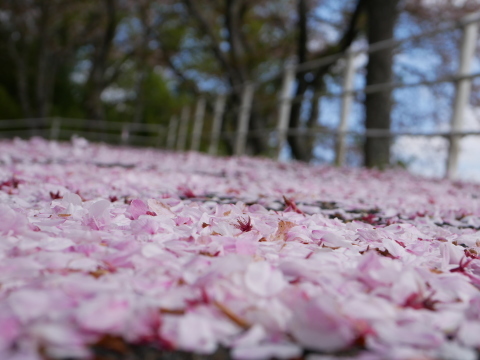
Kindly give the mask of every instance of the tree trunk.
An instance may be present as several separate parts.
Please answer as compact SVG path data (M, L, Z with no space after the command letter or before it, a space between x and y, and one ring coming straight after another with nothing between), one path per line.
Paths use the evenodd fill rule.
M298 63L301 64L307 61L308 50L307 49L308 40L307 17L308 8L305 0L298 0L297 5L297 13L298 17L297 26L297 53ZM312 154L312 150L305 141L304 137L297 134L288 136L288 141L294 158L303 161L309 161ZM292 104L290 115L289 127L297 130L301 128L301 120L300 116L302 104L302 101L297 101ZM296 77L297 85L295 93L296 98L303 96L308 88L304 72L298 72Z
M240 0L225 0L225 26L227 30L227 40L230 46L229 51L232 73L230 76L232 85L237 86L243 84L251 79L251 75L248 70L245 45L242 41L242 27L243 17L242 6L246 4ZM265 154L268 149L268 142L263 134L258 134L247 138L247 146L251 155ZM249 131L256 131L265 129L266 125L265 119L259 115L254 101L251 109L249 125ZM234 106L238 108L241 103L241 96L233 96ZM238 118L238 112L235 118L235 124Z
M104 0L104 4L106 12L106 25L100 42L95 48L92 58L92 63L91 68L87 82L86 87L85 105L87 117L94 120L104 119L104 110L101 95L107 84L106 77L106 72L108 65L108 60L110 53L118 22L116 10L116 0Z
M51 19L50 17L51 9L50 4L46 1L40 1L39 6L41 15L40 16L38 28L39 33L38 56L36 74L36 91L35 95L36 101L36 108L35 115L40 118L48 117L49 105L49 97L51 92L47 85L49 77L55 77L52 71L52 66L51 62L54 61L49 48Z
M227 29L227 37L230 47L230 55L232 67L236 72L237 82L242 83L248 80L247 70L245 68L245 51L242 45L241 38L241 21L240 10L241 2L238 0L226 0L225 8L225 25Z
M368 20L368 42L371 44L392 38L394 34L394 29L398 15L398 6L399 0L366 0L366 9ZM366 129L390 129L392 103L390 90L384 90L384 91L366 94L365 107L366 114L365 125ZM392 81L393 49L391 47L386 49L370 53L367 68L366 86L383 83L388 83ZM368 167L374 167L383 168L389 164L390 160L390 147L391 139L388 137L367 137L364 148L365 164Z
M148 55L148 48L151 32L151 26L148 17L149 8L150 4L148 2L144 4L139 4L138 15L141 21L143 29L142 30L142 39L141 39L137 63L138 68L137 71L137 76L135 86L135 91L136 95L133 119L133 123L141 123L144 117L145 109L145 88L146 80L148 76L149 68L147 61Z
M28 72L27 68L28 60L27 51L26 49L27 45L23 43L19 45L20 49L21 50L17 49L17 42L20 42L20 40L14 41L11 36L9 40L9 46L8 48L11 56L16 66L16 79L18 95L23 115L26 118L32 118L33 114L32 113L29 94L28 78L27 77Z
M297 133L288 136L287 138L291 149L293 158L302 161L308 162L311 158L312 150L305 141L304 137ZM295 101L292 105L290 115L289 128L299 130L302 126L301 117L301 113L302 101ZM297 89L295 93L296 98L304 95L308 87L304 79L303 80L304 74L300 74L297 78Z
M316 58L320 58L344 52L350 45L356 37L359 32L361 24L361 16L364 9L364 0L357 0L356 5L348 24L340 40L335 44L329 46L317 54ZM298 17L297 26L297 57L300 64L308 60L308 33L307 14L309 10L307 4L307 0L298 0L297 5L297 13ZM306 82L305 78L306 72L299 72L296 79L297 83L296 97L301 97L310 89L314 92L320 90L324 85L323 78L328 72L334 63L319 67L313 74L313 79ZM304 136L297 135L288 137L288 141L294 158L303 161L308 161L312 158L315 141L315 137L310 137L307 141ZM305 125L300 118L302 102L298 101L292 104L289 123L289 128L299 130L303 128L306 131L317 125L317 120L312 117L316 112L316 108L318 104L311 103L312 109L311 115ZM315 96L313 101L319 101Z

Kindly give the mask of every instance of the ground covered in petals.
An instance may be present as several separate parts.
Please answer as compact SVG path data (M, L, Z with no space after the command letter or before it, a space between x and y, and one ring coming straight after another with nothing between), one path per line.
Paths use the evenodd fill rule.
M65 145L40 139L0 141L0 358L21 360L54 359L194 359L373 359L477 359L480 342L480 185L417 178L399 170L383 172L289 164L250 158L214 158L196 153L183 154L95 145L78 138Z

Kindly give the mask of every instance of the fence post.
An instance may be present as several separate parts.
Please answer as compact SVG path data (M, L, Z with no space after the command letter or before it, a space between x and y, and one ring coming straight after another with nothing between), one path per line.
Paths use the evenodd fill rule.
M121 137L121 141L122 145L126 145L128 144L129 136L130 138L130 133L128 124L124 124L122 127Z
M279 104L278 116L277 131L277 142L278 140L276 157L279 159L281 151L285 144L287 139L287 135L290 112L291 112L292 98L292 94L296 71L296 67L293 65L288 65L285 69L283 76L282 86L280 95Z
M194 125L191 142L191 151L199 151L201 138L203 127L204 118L206 102L205 98L201 97L197 102L195 112Z
M52 122L51 124L50 133L50 139L53 140L58 140L60 129L61 124L61 120L59 118L55 117Z
M175 144L175 136L177 132L178 123L177 118L174 114L170 119L170 120L168 128L168 132L167 139L166 148L170 150L174 150Z
M344 164L346 155L346 132L348 128L348 122L350 115L354 95L353 93L354 77L355 73L354 58L354 53L348 48L345 58L346 62L345 66L343 82L343 92L341 106L340 123L338 129L336 147L336 152L335 165L340 166Z
M163 147L162 146L163 141L162 140L164 135L163 126L159 124L158 123L157 130L157 147L159 148Z
M251 82L244 85L242 94L241 105L239 110L238 123L235 146L235 155L240 156L244 154L246 146L246 142L248 133L248 129L251 109L254 91L254 86Z
M214 111L214 115L212 127L210 144L209 149L209 154L216 155L218 150L218 146L224 112L225 111L226 97L225 95L218 95L216 99Z
M187 134L188 130L189 114L190 110L188 106L184 106L182 110L180 120L179 132L178 135L177 142L176 146L178 151L184 151L186 147Z
M449 149L447 161L446 175L448 179L456 179L457 171L460 142L458 137L453 134L462 130L462 126L465 109L469 101L471 89L471 79L459 79L456 83L456 90L452 116L451 121L451 126L449 142ZM457 76L464 76L470 74L472 60L474 56L478 31L478 22L468 22L475 17L479 17L477 13L464 17L463 21L467 23L463 25L463 33L461 47L460 62Z

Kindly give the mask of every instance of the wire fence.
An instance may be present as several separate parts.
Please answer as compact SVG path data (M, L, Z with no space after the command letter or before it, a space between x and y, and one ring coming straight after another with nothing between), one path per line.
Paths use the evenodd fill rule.
M480 136L480 131L463 131L463 123L471 92L472 81L480 76L480 72L472 71L476 48L480 14L470 14L459 22L442 25L435 29L402 39L392 39L380 42L361 49L350 49L344 53L330 56L298 65L290 64L281 72L265 80L247 83L233 89L231 93L215 95L205 94L199 97L195 103L184 107L180 113L172 117L167 125L102 121L60 118L0 120L0 137L19 137L39 136L59 140L67 139L74 135L82 136L90 140L132 145L151 146L180 151L190 150L207 152L213 155L218 154L220 146L227 146L234 155L243 156L248 150L248 143L253 139L263 143L269 156L278 158L288 146L288 137L297 137L314 142L321 138L334 154L334 162L338 165L345 164L349 141L357 146L361 139L377 137L395 139L405 136L427 138L442 137L448 141L448 154L446 162L446 176L452 179L457 176L457 172L461 138L468 136ZM352 128L351 119L353 110L359 97L376 92L435 86L441 84L454 84L454 94L448 130L404 130ZM403 82L384 83L366 86L357 86L355 80L359 70L358 57L369 53L423 39L454 30L462 30L458 66L455 73L426 80ZM317 126L311 127L289 128L289 121L292 105L307 102L312 100L325 99L336 100L339 106L337 127L318 126L318 120L314 119ZM310 92L307 96L295 96L296 76L299 72L304 73L335 63L341 63L340 84L336 84L333 91L327 87L321 91ZM263 128L251 120L254 112L265 119ZM234 95L240 98L239 106L229 106L229 98ZM270 84L275 84L272 92L265 91ZM206 111L208 103L212 111Z

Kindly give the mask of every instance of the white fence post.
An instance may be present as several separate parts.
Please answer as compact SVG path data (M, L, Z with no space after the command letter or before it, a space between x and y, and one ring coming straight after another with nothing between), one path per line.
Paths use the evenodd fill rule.
M175 146L175 136L177 132L178 123L177 118L177 116L173 115L170 119L168 130L166 148L170 150L174 150Z
M346 53L345 59L346 61L343 82L343 91L341 107L340 122L338 129L336 148L336 152L335 165L340 166L344 164L346 155L346 132L348 128L348 121L350 116L351 108L354 96L353 92L355 70L354 61L354 53L349 49Z
M121 138L121 142L123 145L127 145L129 140L130 135L129 126L130 125L126 124L122 126Z
M242 94L241 105L239 111L238 124L236 136L235 149L235 155L240 156L244 154L246 146L246 142L248 133L248 129L251 109L254 91L254 86L251 82L244 85Z
M292 95L293 87L295 79L296 71L296 66L290 65L286 67L283 77L282 87L279 102L278 120L277 127L277 152L276 156L278 160L280 158L281 151L285 144L287 139L287 134L292 103Z
M61 120L58 118L54 118L51 124L50 133L50 139L53 140L58 140L60 129L61 124Z
M463 119L466 107L468 105L471 89L471 79L459 79L456 83L456 91L451 122L451 129L449 149L447 163L446 175L448 179L455 179L457 175L457 171L459 151L460 139L452 133L462 131ZM461 46L460 61L458 72L458 76L464 76L470 74L472 60L474 56L478 31L478 22L468 22L473 18L478 17L478 14L471 14L463 18L466 23L463 28L463 34Z
M220 135L222 125L222 121L225 109L226 99L226 95L218 95L216 99L215 105L213 122L212 126L210 143L209 150L209 154L216 155L218 150L218 146Z
M176 147L178 151L184 151L186 147L187 134L188 130L189 114L190 111L189 107L185 106L182 110L181 114L179 130Z
M205 98L201 97L197 102L195 113L194 121L194 125L191 142L191 151L198 151L200 147L200 143L203 127L206 102Z

